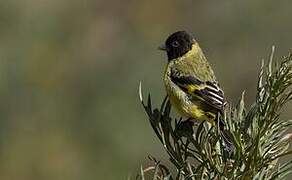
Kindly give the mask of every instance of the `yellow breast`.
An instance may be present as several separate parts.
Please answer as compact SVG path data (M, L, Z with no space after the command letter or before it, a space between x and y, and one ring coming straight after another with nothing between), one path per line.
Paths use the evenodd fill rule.
M206 112L200 107L198 101L197 103L193 100L192 100L188 94L182 90L175 84L171 81L168 71L170 69L167 67L164 77L164 81L167 94L172 105L178 112L180 115L186 118L192 118L199 121L204 121L204 120L208 121L213 124L215 122L213 121L215 117L210 119L210 115L214 116L213 115Z
M190 100L190 97L175 84L171 81L169 76L168 76L166 72L165 75L164 79L166 91L169 97L170 101L172 105L180 114L181 115L187 118L193 118L199 120L205 120L205 114L204 112L200 107Z

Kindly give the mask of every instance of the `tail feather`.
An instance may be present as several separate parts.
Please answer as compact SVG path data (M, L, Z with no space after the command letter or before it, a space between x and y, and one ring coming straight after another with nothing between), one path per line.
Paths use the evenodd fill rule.
M217 121L223 141L225 145L225 149L230 153L232 153L233 152L235 148L234 144L232 140L232 136L230 132L225 128L226 126L223 120L220 118L221 114L219 112L217 115Z

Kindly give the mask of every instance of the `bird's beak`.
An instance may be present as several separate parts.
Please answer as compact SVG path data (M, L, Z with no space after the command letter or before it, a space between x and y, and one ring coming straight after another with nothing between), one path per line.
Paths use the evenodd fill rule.
M166 50L166 46L167 45L163 44L159 46L158 49L159 50L166 51L167 49Z

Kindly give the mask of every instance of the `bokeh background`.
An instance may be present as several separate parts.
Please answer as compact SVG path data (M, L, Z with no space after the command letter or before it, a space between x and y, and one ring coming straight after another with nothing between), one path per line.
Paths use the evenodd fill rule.
M166 55L156 49L171 32L184 29L194 34L212 65L229 101L236 103L242 91L246 90L248 104L253 102L257 77L261 59L268 57L272 45L276 45L276 57L286 55L291 48L292 14L290 0L275 1L271 0L222 0L218 1L206 0L197 1L193 0L120 0L0 0L0 180L58 180L125 179L130 176L134 177L141 165L149 163L147 158L148 154L164 159L165 154L148 123L138 99L138 84L142 79L144 92L151 92L157 106L164 97L164 90L162 75L166 61ZM292 103L284 113L283 118L292 117Z

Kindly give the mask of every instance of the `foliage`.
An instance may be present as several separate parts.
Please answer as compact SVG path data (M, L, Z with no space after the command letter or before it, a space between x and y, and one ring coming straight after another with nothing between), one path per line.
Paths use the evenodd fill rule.
M292 99L292 54L282 58L280 63L273 63L274 50L274 46L268 64L262 63L258 79L256 99L252 106L246 109L244 99L244 92L242 95L237 106L228 105L222 118L226 125L225 131L228 132L230 140L235 148L231 151L226 148L218 127L212 127L206 122L201 122L198 126L194 126L191 122L180 119L172 118L170 114L171 110L171 105L167 98L164 99L159 109L152 106L150 93L146 104L143 100L141 87L140 83L139 91L140 99L149 119L149 121L157 137L162 144L169 157L170 162L174 165L176 172L171 172L168 167L164 165L153 157L150 158L154 165L147 168L141 168L141 174L136 178L145 179L145 174L152 172L151 176L155 179L179 179L177 180L189 179L281 179L292 170L292 160L284 163L279 163L280 158L292 153L288 149L292 134L287 131L292 126L292 120L285 120L280 117L281 110L286 103Z

